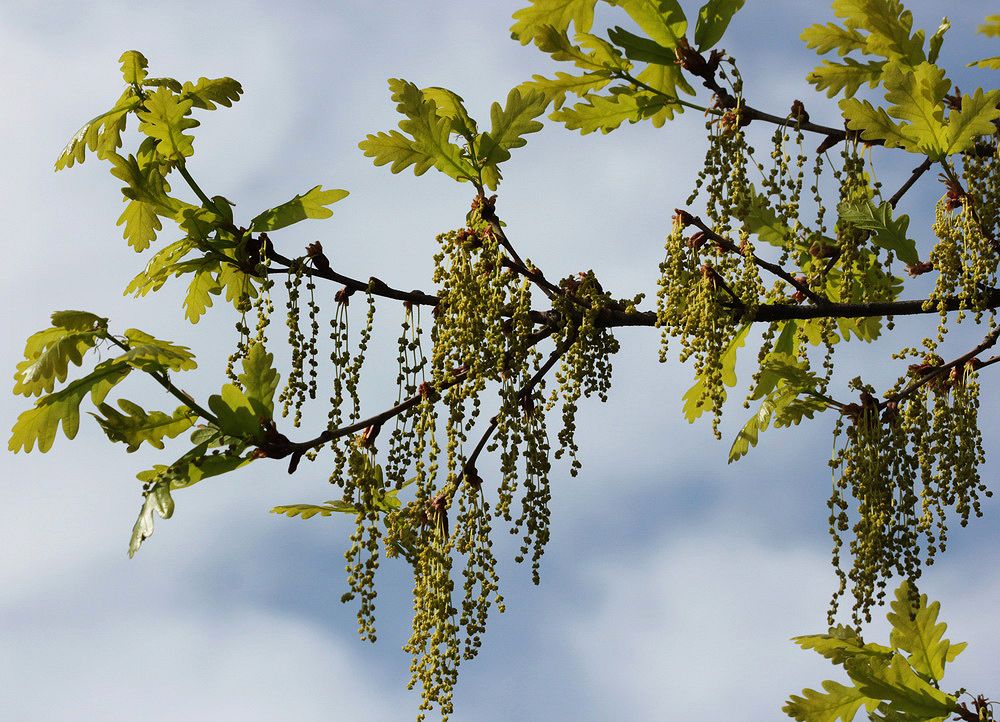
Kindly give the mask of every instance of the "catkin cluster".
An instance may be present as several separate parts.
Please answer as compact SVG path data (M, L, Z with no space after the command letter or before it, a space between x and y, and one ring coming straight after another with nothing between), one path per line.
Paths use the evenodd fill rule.
M975 361L948 368L937 357L927 356L922 364L914 365L889 394L886 402L878 403L870 388L855 380L853 386L861 391L860 402L846 407L834 435L842 441L830 461L834 473L829 522L834 543L833 561L841 582L830 607L831 621L840 599L849 590L854 599L853 618L856 624L871 620L871 608L884 600L887 581L895 574L914 582L920 576L922 563L930 565L947 544L948 513L956 514L964 527L972 515L981 516L981 497L991 495L978 474L985 457L978 423L979 387ZM842 567L842 551L848 534L852 566L845 572Z

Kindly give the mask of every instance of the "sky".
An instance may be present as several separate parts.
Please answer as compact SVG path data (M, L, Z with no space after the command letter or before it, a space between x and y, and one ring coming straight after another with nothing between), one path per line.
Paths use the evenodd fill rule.
M545 56L508 38L515 2L189 2L153 3L7 0L0 8L0 127L6 140L0 182L5 198L1 365L12 372L28 335L46 326L51 310L85 309L193 348L201 367L183 378L184 387L202 398L217 391L232 338L232 311L218 304L196 328L184 321L178 284L137 302L120 291L144 263L120 238L118 182L95 160L55 175L51 165L70 135L120 93L117 57L128 48L144 52L154 75L237 77L247 91L236 107L202 115L191 171L208 192L232 198L245 219L319 183L352 191L329 221L304 223L273 238L287 256L320 239L335 268L356 278L377 275L394 286L429 290L435 234L462 224L473 191L437 173L392 175L362 156L357 141L398 122L384 81L394 76L458 91L475 117L532 74L557 69ZM835 586L826 527L831 415L802 428L768 433L749 457L732 466L706 424L686 424L679 397L692 381L690 368L657 362L658 333L649 328L621 330L611 400L582 402L578 422L584 472L572 479L565 464L554 467L553 529L537 589L528 570L503 562L507 614L494 617L480 657L462 668L453 719L462 721L593 720L773 720L788 695L836 674L832 666L788 641L794 635L825 631L827 599ZM125 553L142 492L133 475L177 450L125 453L85 419L75 442L60 437L49 454L0 455L0 717L12 720L406 720L414 717L419 695L406 691L410 588L405 569L383 564L377 645L357 640L353 608L342 606L344 524L341 519L292 520L267 513L276 504L321 501L331 496L321 463L288 476L282 464L263 462L176 494L177 510L130 561ZM516 246L554 278L592 268L615 295L652 294L672 211L687 196L704 152L702 118L689 114L661 129L638 125L584 138L551 122L506 164L498 209ZM925 576L923 590L941 602L951 639L973 642L949 672L949 683L996 694L999 510L991 502L983 519L953 533L951 548ZM805 101L814 121L836 123L836 107L802 80L816 57L797 38L806 24L834 19L825 2L750 2L721 44L739 60L751 104L782 115L795 97ZM987 72L965 70L967 61L996 52L971 30L995 4L978 0L948 6L953 24L941 58L963 90L992 82ZM365 410L375 412L393 393L396 311L385 306L362 388ZM906 320L884 344L841 351L842 383L860 370L875 381L891 381L890 352L913 341L922 324ZM941 190L929 173L908 196L912 230L926 249L930 211ZM989 481L996 478L997 393L985 382L982 415ZM916 162L876 150L878 171L895 187ZM156 408L161 398L153 384L131 378L126 396ZM937 28L941 3L911 2L919 27ZM728 409L724 430L730 440L747 414L737 402ZM8 429L27 401L11 396L0 407ZM876 622L867 633L881 641L886 627Z

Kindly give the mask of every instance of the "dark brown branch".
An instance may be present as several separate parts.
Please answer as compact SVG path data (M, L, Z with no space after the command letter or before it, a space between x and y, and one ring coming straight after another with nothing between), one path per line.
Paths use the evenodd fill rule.
M523 401L532 392L534 388L551 369L570 345L568 342L559 345L550 355L546 361L518 392L518 402ZM468 475L475 472L476 464L479 457L498 425L499 414L493 417L473 451L466 461L463 468L463 474Z
M993 347L1000 338L1000 326L992 331L974 348L968 352L948 363L931 368L912 383L900 391L888 397L879 405L883 407L888 403L898 402L910 395L934 379L938 378L954 369L973 361L979 354Z
M367 282L352 278L339 273L331 269L320 269L305 264L302 271L307 275L326 279L343 285L356 292L371 293L377 296L407 302L418 305L436 306L439 300L437 296L425 293L419 290L404 291L390 287L386 283L375 277L371 277ZM294 267L295 261L275 252L270 252L270 258L280 264L281 268L268 268L268 274L282 274L287 273Z
M907 180L893 196L888 201L892 208L896 208L898 203L904 195L925 172L930 169L932 162L930 158L926 158L918 167L914 169L911 175Z
M863 303L829 303L821 305L763 304L743 320L750 322L768 322L825 318L856 318L934 314L940 311L937 303L925 310L926 299L887 302ZM605 309L597 320L598 325L606 328L656 326L656 314L653 310L631 313L616 309ZM1000 308L1000 290L990 290L985 308ZM945 310L958 311L962 302L956 298L946 299Z
M766 261L753 253L752 258L757 266L784 280L809 299L818 304L825 305L830 304L827 299L811 290L779 265ZM711 229L700 217L691 216L689 224L698 228L704 233L706 238L729 252L741 254L740 248L732 241L720 235Z

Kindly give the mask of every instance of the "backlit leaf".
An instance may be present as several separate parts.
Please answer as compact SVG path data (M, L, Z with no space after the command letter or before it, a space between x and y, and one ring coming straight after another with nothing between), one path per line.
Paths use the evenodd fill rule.
M838 63L826 60L807 75L807 81L816 86L817 90L826 91L827 96L831 98L842 93L849 99L856 94L860 87L866 83L873 88L877 85L881 78L886 61L871 61L862 63L852 58L845 58L843 63Z
M1000 37L1000 14L987 16L984 23L978 26L977 31L979 33L989 37Z
M84 162L87 149L97 153L98 158L104 158L115 151L121 144L121 134L124 129L128 113L136 109L140 105L140 100L129 87L112 109L92 119L82 126L66 145L56 161L55 166L56 171Z
M484 166L495 166L510 158L510 150L524 146L527 142L523 136L542 130L543 124L536 119L545 112L548 102L544 94L537 92L531 92L524 95L517 88L510 90L504 106L496 102L491 106L491 130L479 137L477 145L478 153ZM487 184L492 188L496 188L496 182Z
M217 104L227 107L231 107L233 103L238 101L243 91L241 84L232 78L224 77L212 79L202 77L195 83L185 82L180 91L180 95L183 99L191 101L193 107L208 110L216 110Z
M536 91L544 94L548 102L552 103L555 111L560 109L565 102L567 94L571 93L582 97L593 91L597 91L605 87L612 79L610 72L604 71L598 71L577 76L562 72L556 72L555 78L550 79L540 75L533 75L531 80L522 84L520 88L529 91Z
M29 337L25 345L24 359L18 363L15 373L14 393L27 396L35 396L52 391L55 383L65 381L70 364L81 366L84 353L95 345L107 332L108 319L84 311L60 311L52 314L52 327L36 333Z
M919 677L900 655L893 655L889 661L873 657L854 657L845 661L844 666L857 688L868 697L888 701L901 712L918 716L922 719L933 720L946 717L954 711L957 699L937 689Z
M834 681L827 680L822 682L824 693L811 689L803 689L803 696L793 695L782 709L788 716L801 722L852 722L861 706L865 706L870 713L878 705L878 701L867 697L855 687L848 687Z
M139 130L148 136L157 140L157 152L162 156L172 161L180 161L194 154L193 144L194 136L184 132L198 126L199 122L189 116L193 103L192 99L179 97L165 87L161 87L149 94L144 103L145 109L137 112L140 121Z
M563 122L569 130L580 130L581 134L587 134L598 130L606 134L616 129L624 122L635 123L655 115L670 102L668 98L644 91L625 93L608 96L592 95L587 97L587 102L564 108L551 114L552 119Z
M664 47L673 48L677 46L679 39L684 38L687 28L687 21L684 13L677 0L611 0L613 4L623 8L651 39Z
M197 323L208 308L213 305L212 296L221 292L222 288L213 274L219 263L209 261L196 270L188 288L183 304L185 311L185 318L192 323Z
M328 517L335 513L354 515L358 513L357 507L343 500L327 501L324 505L300 504L277 506L271 509L271 513L284 515L290 518L298 517L304 519L309 519L317 515Z
M929 604L925 594L919 595L917 607L913 606L909 596L907 583L897 588L894 599L891 603L891 611L887 616L892 626L890 641L894 648L908 653L907 660L916 672L936 681L943 680L946 663L952 660L965 647L964 643L952 645L949 640L942 638L948 625L937 621L940 605L937 601Z
M324 190L320 184L301 195L297 195L291 200L256 216L250 223L250 231L257 232L278 230L308 218L315 219L323 219L332 216L333 212L327 207L341 200L349 195L349 191L337 189Z
M124 81L127 84L142 84L146 77L147 73L148 61L139 51L131 50L125 52L120 56L119 60Z
M891 251L902 261L907 264L916 264L919 260L914 240L907 238L909 217L903 213L894 219L892 206L887 201L877 206L871 200L861 204L843 205L838 210L841 218L858 228L873 231L871 239L876 245Z
M147 412L140 406L125 399L121 399L117 402L124 414L105 403L98 406L101 415L93 414L110 440L127 444L127 452L135 452L144 441L158 449L164 448L163 439L176 437L192 426L197 418L196 414L185 406L178 407L171 415L158 411Z
M694 40L698 50L702 51L712 48L721 40L735 14L743 7L745 0L708 0L699 11Z
M531 0L531 5L515 12L512 18L516 21L511 28L511 35L523 45L534 39L544 26L550 26L565 31L572 22L576 32L586 32L590 30L593 20L594 10L597 0Z
M273 355L267 352L262 343L253 343L242 362L244 371L239 377L240 382L243 386L246 396L257 417L272 418L274 409L273 398L279 382L279 375L273 365Z
M1000 70L1000 56L993 56L969 63L967 67L975 67L983 69L989 69Z
M222 389L221 393L210 397L208 403L210 409L218 418L220 430L228 435L247 440L259 439L262 434L261 424L253 405L241 389L233 384L225 384Z
M146 371L158 371L163 370L178 371L193 370L197 365L193 355L187 347L176 345L170 342L159 339L136 329L127 329L124 334L130 348L115 360L124 362L135 368Z
M991 135L997 131L993 122L1000 117L1000 90L993 90L984 93L982 89L977 88L973 94L963 94L960 109L951 112L948 119L946 154L960 153L971 147L979 136Z
M825 54L835 49L840 57L854 51L863 51L866 46L866 37L855 29L842 27L833 23L827 23L826 25L814 24L804 29L800 36L809 48L815 49L818 54Z

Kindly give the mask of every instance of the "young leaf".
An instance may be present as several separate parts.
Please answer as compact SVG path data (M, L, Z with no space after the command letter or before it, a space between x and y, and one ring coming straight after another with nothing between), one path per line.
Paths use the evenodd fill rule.
M897 0L834 0L833 8L836 15L846 20L845 24L849 27L866 30L870 33L866 45L866 52L883 56L891 60L900 60L914 66L925 60L923 49L923 31L911 35L913 21L912 14Z
M244 373L239 376L240 382L243 386L247 398L255 414L258 418L272 418L274 409L273 398L279 382L279 376L273 365L273 355L267 352L262 343L253 343L243 360Z
M120 226L124 225L123 236L131 247L137 252L145 251L156 238L156 234L162 227L155 206L141 201L129 200L116 225Z
M651 39L663 46L669 48L675 48L679 40L684 37L687 29L687 21L684 13L677 0L612 0L612 4L622 7Z
M524 146L527 142L523 136L542 130L543 124L535 119L544 113L548 104L543 93L533 92L524 95L515 87L509 93L503 108L498 102L494 102L491 108L491 131L480 135L477 150L483 165L495 166L510 158L510 150Z
M592 91L599 91L611 82L612 78L609 71L598 71L577 76L562 72L556 72L556 77L552 79L539 75L533 75L531 80L524 83L519 87L527 91L536 91L544 94L548 103L552 103L554 110L558 110L564 105L567 93L572 93L582 98Z
M826 91L827 96L831 98L842 93L848 98L853 97L862 85L866 83L872 88L876 87L882 76L885 61L871 61L862 63L852 58L845 58L843 63L824 60L821 65L816 67L806 78L809 83L815 85L818 91Z
M145 109L137 112L140 121L139 130L148 136L157 140L157 153L170 161L180 161L194 154L193 143L194 137L184 132L199 125L198 120L188 117L194 102L189 98L180 98L167 88L161 87L145 99Z
M36 333L29 337L25 345L24 359L16 366L14 393L26 396L35 396L51 392L56 382L63 382L66 378L70 364L81 366L84 353L95 345L107 332L108 319L85 312L75 311L65 311L52 314L53 327Z
M948 147L944 123L944 98L951 85L940 67L924 61L911 70L905 70L897 65L888 65L882 80L887 90L886 100L893 104L887 109L890 116L908 123L906 133L916 141L918 147L929 154L940 153Z
M138 51L130 50L124 52L119 59L120 64L124 81L127 84L142 84L147 75L148 60Z
M604 71L609 69L609 57L600 58L596 52L588 52L571 42L566 32L558 30L551 26L544 26L535 37L535 44L541 50L551 55L554 60L573 62L577 67L589 71Z
M800 636L793 638L794 642L804 649L812 649L835 664L842 665L846 660L856 657L875 657L886 660L892 657L893 649L872 643L866 644L854 629L841 625L830 628L828 634Z
M608 35L612 42L623 49L625 54L630 60L676 67L676 55L672 48L667 48L652 40L634 34L620 27L616 26L608 31Z
M966 643L954 644L942 637L948 625L937 621L940 605L938 601L928 604L926 594L919 595L917 608L913 607L906 582L897 588L894 599L891 603L891 611L887 616L892 626L890 641L894 648L908 653L907 661L917 673L937 682L942 680L947 662L953 660L965 647Z
M1000 14L987 16L986 21L977 28L977 32L989 37L1000 37Z
M704 51L713 47L721 40L730 23L733 16L743 7L745 0L708 0L699 11L694 38L698 51Z
M364 151L364 155L373 159L374 165L379 166L391 163L390 171L395 174L401 172L410 166L414 165L414 175L420 176L435 165L435 158L417 149L414 142L397 131L391 130L374 134L369 134L366 139L359 143L359 148Z
M889 702L899 711L926 720L944 719L954 711L957 702L955 698L937 689L919 677L900 655L893 655L889 661L872 657L854 657L845 661L844 666L850 677L860 691L868 697Z
M210 396L208 403L209 407L218 419L220 430L227 435L247 440L259 439L262 434L261 424L253 406L242 390L233 384L225 384L222 389L221 394Z
M14 425L8 445L9 450L16 453L22 449L29 453L37 443L39 452L45 453L50 449L60 425L66 437L73 440L79 428L79 407L85 395L90 394L93 403L100 404L112 387L126 377L131 369L127 364L113 362L103 362L90 374L71 383L59 391L40 398L33 407L21 413Z
M948 121L946 149L946 154L959 153L972 146L979 136L990 135L997 132L993 122L1000 117L1000 90L992 90L985 93L978 87L974 94L966 94L962 96L961 108L950 113Z
M467 138L474 137L478 132L477 124L469 115L460 96L452 91L442 87L428 87L420 91L424 98L434 102L438 115L451 120L451 131Z
M315 219L324 219L333 215L333 211L326 207L341 200L349 195L349 191L338 189L323 190L322 185L318 185L301 195L297 195L291 200L257 215L250 223L249 229L253 232L272 231L283 228L308 218Z
M124 414L104 402L98 407L102 415L92 414L97 420L110 440L125 443L129 453L134 452L144 441L158 449L164 449L163 439L176 437L192 426L197 418L196 414L185 406L178 407L171 415L158 411L147 412L138 405L125 399L121 399L117 402Z
M943 18L938 28L929 40L928 62L933 63L937 61L943 42L945 33L950 29L951 25L948 18Z
M190 100L193 107L211 111L217 108L217 104L229 107L240 99L243 89L240 83L232 78L226 77L211 79L202 77L195 83L185 82L179 91L180 96L186 100Z
M880 700L868 698L855 687L848 687L834 681L827 680L822 682L823 693L809 688L802 691L804 696L792 695L782 710L790 717L801 722L852 722L861 706L865 706L869 712L875 709Z
M588 32L592 25L596 0L531 0L531 6L516 11L513 16L515 22L511 29L511 36L523 45L534 39L545 26L551 26L561 31L567 30L570 24L573 24L576 32Z
M800 37L806 44L808 48L815 49L818 54L825 54L836 48L838 56L843 56L853 51L865 51L867 40L865 36L853 28L844 28L833 23L828 23L824 25L814 24L804 29Z
M303 519L309 519L317 515L328 517L335 513L342 513L356 516L359 510L354 505L342 500L327 501L324 505L300 504L277 506L271 509L271 513L285 515L291 518L299 517Z
M852 98L840 100L839 104L849 129L860 131L862 140L870 141L875 140L882 140L887 147L899 147L912 152L922 152L915 138L910 135L903 126L896 124L883 108L875 108L867 101L859 101Z
M218 262L212 261L200 263L188 288L183 304L185 311L185 318L192 323L197 323L206 310L213 305L211 296L221 292L221 287L212 272L217 270Z
M179 275L176 264L182 260L190 251L195 249L195 242L188 238L184 238L170 244L159 251L147 262L145 269L134 277L124 291L125 295L132 294L136 297L144 296L151 291L158 291L171 275Z
M127 363L132 367L145 371L180 371L191 370L197 367L194 356L187 347L175 345L168 341L161 340L136 329L127 329L124 334L130 348L115 360Z
M914 240L907 238L909 216L902 214L894 220L892 216L893 210L890 203L884 202L877 206L871 200L863 203L842 205L838 210L840 217L844 220L858 228L873 231L871 238L876 245L891 251L902 261L907 264L916 264L919 260Z
M584 135L599 130L605 134L616 129L624 122L636 123L643 119L652 117L670 103L668 98L644 91L607 96L593 95L587 97L587 103L579 103L570 108L564 108L551 114L550 118L564 123L569 130L579 130Z
M983 69L989 69L1000 70L1000 56L993 56L969 63L967 67L975 67Z
M738 348L743 347L750 329L750 325L746 324L733 337L720 359L723 383L729 387L735 386L737 380L735 369ZM687 422L692 423L709 409L704 404L705 389L702 379L697 377L695 384L683 395L683 412Z
M83 162L87 150L97 152L98 158L104 158L115 151L121 144L121 133L124 129L128 113L139 107L141 101L129 87L112 109L92 119L82 126L67 144L56 160L55 167L57 171Z

